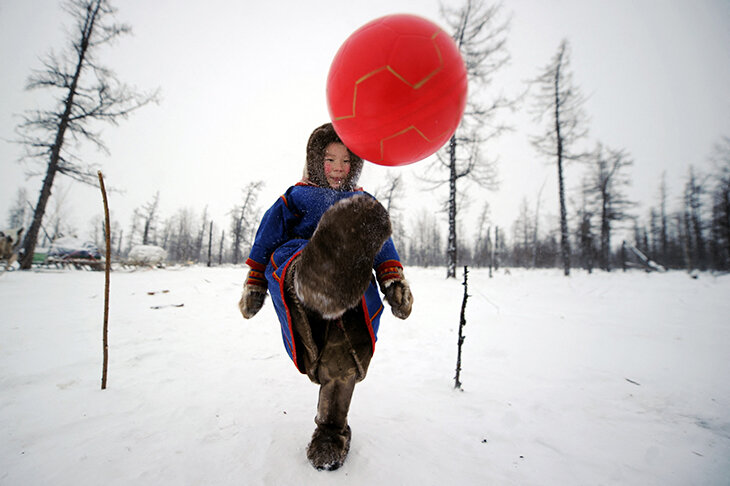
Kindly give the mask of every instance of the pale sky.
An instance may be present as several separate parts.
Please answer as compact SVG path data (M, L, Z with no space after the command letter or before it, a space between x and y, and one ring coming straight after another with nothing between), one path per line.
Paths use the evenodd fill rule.
M134 35L124 37L99 58L124 81L141 89L161 88L162 103L144 108L116 126L102 126L110 157L87 146L79 150L85 161L101 165L107 185L126 190L125 194L110 194L112 216L129 229L131 211L160 192L162 216L171 216L180 207L190 207L200 214L206 204L218 227L228 227L227 211L241 199L241 190L249 181L264 180L266 185L259 202L265 208L301 177L306 141L312 129L328 120L324 86L331 59L347 36L368 21L388 13L414 13L443 25L436 0L385 0L345 2L331 0L266 2L158 0L117 2L118 20L132 24ZM712 146L722 135L730 135L730 3L726 0L616 0L505 0L504 12L513 16L507 45L513 59L493 88L516 93L550 61L563 37L571 42L574 80L588 98L584 108L590 119L585 149L600 141L609 147L626 150L633 158L631 197L644 204L635 210L642 218L656 201L661 172L666 169L670 195L677 198L690 164L704 168ZM34 205L42 178L25 179L26 166L16 163L23 150L9 141L24 109L50 107L41 92L24 92L25 80L44 54L66 44L63 24L70 25L57 0L0 0L0 226L4 226L18 187L25 186ZM475 219L484 201L491 203L493 221L509 231L523 196L533 205L543 183L542 213L557 215L555 167L535 153L527 138L539 131L524 106L511 119L515 130L485 150L499 157L500 190L491 192L470 188L471 206L463 216L467 225ZM65 204L82 238L88 231L91 218L102 211L99 191L58 176L56 193L68 192ZM406 223L422 209L435 213L448 188L422 195L415 176L424 171L426 161L402 168L408 193ZM373 193L382 182L385 169L367 163L360 183ZM568 188L575 187L584 168L567 166Z

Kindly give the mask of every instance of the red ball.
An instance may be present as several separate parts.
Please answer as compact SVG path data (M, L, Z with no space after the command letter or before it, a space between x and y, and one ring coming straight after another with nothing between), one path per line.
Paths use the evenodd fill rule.
M395 166L417 162L433 154L447 142L456 130L465 109L467 93L467 76L464 62L454 41L436 24L415 15L390 15L371 21L354 32L341 46L334 58L327 78L327 98L329 113L336 131L347 147L363 159L382 165Z

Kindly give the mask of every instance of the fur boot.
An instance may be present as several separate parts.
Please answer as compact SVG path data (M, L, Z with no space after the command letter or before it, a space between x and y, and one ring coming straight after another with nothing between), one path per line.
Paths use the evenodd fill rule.
M364 378L372 356L372 346L361 317L351 310L346 313L344 319L338 323L330 322L328 335L320 355L320 361L316 373L320 384L319 397L315 421L317 425L307 450L307 456L311 464L318 470L333 470L339 468L344 462L350 449L351 430L348 424L348 413L356 383Z
M310 463L318 470L335 470L342 466L349 452L351 437L351 431L349 425L343 431L328 427L322 427L318 426L313 433L312 439L307 448L307 456Z
M301 253L296 277L294 283L296 295L305 306L316 311L326 319L335 319L357 304L370 283L374 258L391 233L391 224L386 210L376 200L364 195L358 195L338 202L324 213L310 241Z
M347 416L356 381L356 374L352 372L346 376L333 377L333 372L338 373L336 364L324 362L319 370L321 382L317 413L315 420L317 427L307 448L307 456L312 466L319 470L335 470L343 464L349 452L351 437L351 430L347 422Z

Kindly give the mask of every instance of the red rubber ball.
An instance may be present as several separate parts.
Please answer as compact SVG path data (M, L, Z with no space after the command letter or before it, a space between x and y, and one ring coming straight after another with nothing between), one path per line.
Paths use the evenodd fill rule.
M413 163L424 159L433 154L447 142L456 130L464 111L467 97L467 77L465 65L457 47L452 38L433 22L414 15L399 14L385 16L367 23L352 34L343 44L334 57L327 79L327 98L329 114L336 131L347 147L362 158L380 165L395 166Z

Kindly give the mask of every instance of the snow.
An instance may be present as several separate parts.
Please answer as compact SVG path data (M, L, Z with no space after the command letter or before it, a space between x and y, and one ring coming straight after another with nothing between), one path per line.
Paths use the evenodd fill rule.
M316 472L306 461L305 449L313 428L318 388L297 372L286 355L270 301L253 320L243 321L236 308L245 269L193 267L113 272L111 279L109 389L100 391L102 347L103 273L76 271L10 272L0 278L0 484L107 485L349 484L650 485L727 485L730 481L730 276L701 275L695 281L683 273L599 272L589 276L577 270L567 279L558 270L498 272L492 280L483 270L471 270L461 374L464 392L453 390L459 315L463 290L460 280L444 280L445 269L406 268L415 299L412 316L404 322L384 314L375 355L367 379L356 388L350 415L353 437L349 460L336 472Z
M163 263L167 257L167 252L161 247L154 245L135 245L130 251L128 257L128 262L140 265L159 265Z

